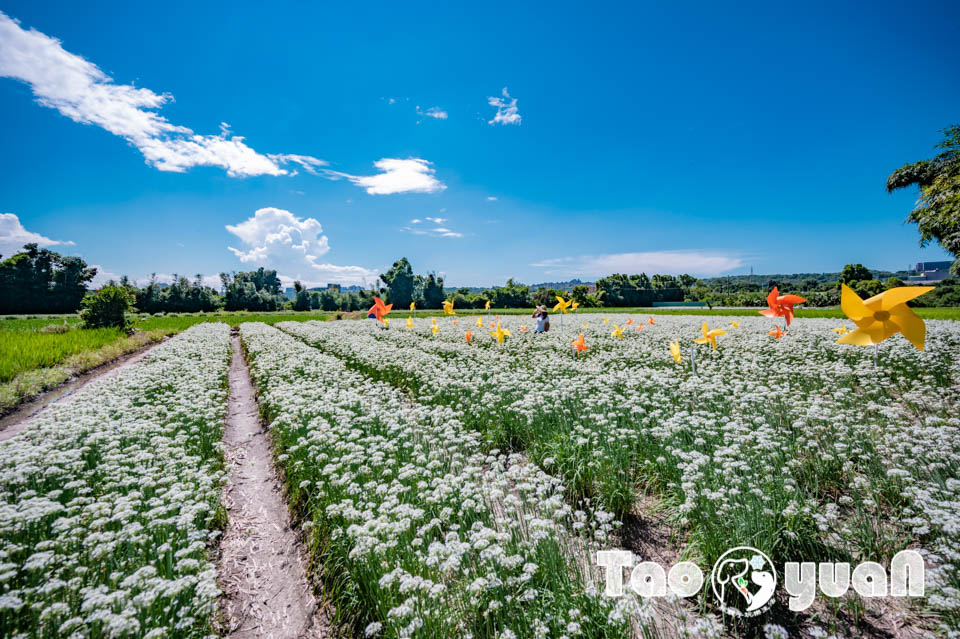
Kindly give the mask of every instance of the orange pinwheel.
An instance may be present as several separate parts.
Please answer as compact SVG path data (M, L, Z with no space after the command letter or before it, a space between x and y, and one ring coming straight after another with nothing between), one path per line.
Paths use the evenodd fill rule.
M758 311L761 315L772 318L779 317L784 317L788 327L794 317L794 312L793 308L794 304L803 303L807 301L806 299L795 295L779 295L778 287L776 285L771 291L767 297L768 309Z
M582 333L578 333L578 339L570 343L576 350L577 357L581 351L585 351L589 349L589 348L585 343L584 337Z
M472 332L468 329L465 335L466 342L469 343L471 342L473 336Z
M655 322L653 316L650 316L647 324L654 325Z
M772 336L776 339L779 339L788 333L781 330L779 325L776 325L774 330L769 331L767 335Z
M526 325L524 324L523 323L520 327L521 332L525 332L528 330Z
M643 331L644 329L644 328L642 324L638 324L636 327L636 331L639 332Z
M632 318L628 318L626 325L630 325L633 324L633 320Z
M374 296L374 305L368 312L368 316L373 315L379 322L383 323L383 317L391 311L393 304L385 305L383 301L378 297Z
M452 320L452 323L455 327L457 324L457 320L456 318Z

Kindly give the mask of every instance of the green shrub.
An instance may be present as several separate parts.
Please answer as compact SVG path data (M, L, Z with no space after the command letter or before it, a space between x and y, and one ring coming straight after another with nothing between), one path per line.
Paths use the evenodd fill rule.
M81 318L85 328L127 328L130 322L125 315L135 301L132 295L125 288L107 285L101 288L92 295L85 297L82 303Z

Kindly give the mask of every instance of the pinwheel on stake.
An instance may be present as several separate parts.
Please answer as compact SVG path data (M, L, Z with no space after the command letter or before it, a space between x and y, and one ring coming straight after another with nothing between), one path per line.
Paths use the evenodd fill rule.
M478 327L482 328L483 326L482 318L478 316L476 320L476 327Z
M455 311L453 310L454 302L453 300L443 300L442 304L445 315L456 315Z
M571 343L574 350L574 353L578 358L581 351L585 351L589 349L589 348L585 343L584 335L582 333L578 333L578 338Z
M775 325L775 329L768 332L768 336L772 336L776 339L779 339L787 334L787 332L782 330L779 325Z
M490 331L490 333L496 340L498 344L503 344L505 336L512 336L511 332L507 329L501 327L499 320L496 324L496 328L495 331Z
M378 322L383 323L383 319L385 315L389 314L392 308L392 303L385 305L383 301L378 297L374 296L374 305L368 310L368 317L373 316Z
M675 341L670 343L670 352L676 364L682 364L682 354L680 345L679 341Z
M612 337L615 337L622 340L623 338L623 331L618 325L614 325L614 329L612 333L611 334Z
M845 323L842 323L840 327L830 329L834 332L840 335L845 335L850 332L848 328L845 325Z
M710 343L714 351L717 350L717 343L716 339L718 336L727 334L727 332L721 329L714 329L710 330L707 322L704 322L701 328L703 337L694 339L693 341L698 344L705 344Z
M779 295L778 287L774 286L767 298L768 308L758 312L762 315L771 318L780 317L784 317L786 326L789 326L794 317L794 311L793 306L799 303L803 303L807 301L806 299L795 295Z
M431 327L434 336L435 335L439 332L440 329L438 328L440 327L435 324L434 323Z
M655 324L654 317L652 316L650 316L648 322L649 325L653 325Z
M406 323L406 328L411 329L415 326L414 325L412 317L408 317Z
M926 330L924 321L907 306L907 302L934 289L935 287L910 286L893 288L863 301L848 285L842 284L841 307L844 313L857 325L857 329L843 335L836 343L864 346L874 344L875 364L878 358L879 344L899 332L920 351L924 351Z
M567 308L571 305L571 301L566 300L560 296L556 296L557 304L553 307L553 311L561 313L560 317L561 333L563 333L563 315L567 313Z
M466 342L470 344L473 336L472 332L468 329L465 335Z
M731 319L730 323L731 327L736 328L738 328L740 324L740 321L732 321Z

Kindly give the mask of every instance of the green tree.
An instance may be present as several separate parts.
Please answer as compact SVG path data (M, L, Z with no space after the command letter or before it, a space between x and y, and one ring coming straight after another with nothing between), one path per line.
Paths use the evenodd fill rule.
M955 125L943 130L944 138L935 148L943 150L933 158L907 164L893 172L887 179L887 193L914 185L919 188L919 197L915 207L907 217L907 221L917 224L921 237L921 245L926 245L934 239L947 251L960 258L960 125Z
M298 311L306 311L310 310L310 295L306 289L298 279L294 284L296 294L293 303L293 310Z
M0 262L0 313L69 313L76 312L86 292L87 285L97 273L96 268L89 268L81 258L64 256L47 249L40 249L36 243L24 245L23 250Z
M427 309L440 309L445 298L443 287L444 282L443 278L438 276L434 273L430 273L426 277L420 276L422 280L422 300L421 307Z
M82 303L81 318L85 328L126 328L128 324L126 313L130 310L134 300L133 296L125 287L109 285L101 288L95 293L84 298Z
M504 287L497 287L484 292L484 297L490 300L493 307L500 308L524 308L531 305L530 294L530 287L525 285L518 284L514 282L513 278L509 278Z
M407 258L403 257L398 261L394 262L391 268L379 277L387 287L387 302L394 304L398 308L406 309L414 298L414 284L415 280L412 268Z
M873 276L869 270L861 264L849 264L845 265L840 275L839 282L843 284L852 285L853 282L872 280Z

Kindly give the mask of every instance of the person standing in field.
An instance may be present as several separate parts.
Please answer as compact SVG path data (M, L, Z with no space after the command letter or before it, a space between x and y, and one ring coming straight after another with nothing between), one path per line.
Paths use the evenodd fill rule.
M533 318L537 319L537 323L534 333L544 333L549 331L550 325L548 314L546 307L541 305L536 307L535 311L532 315Z

